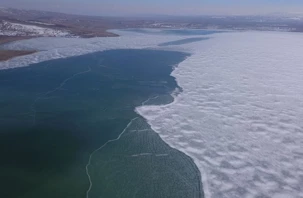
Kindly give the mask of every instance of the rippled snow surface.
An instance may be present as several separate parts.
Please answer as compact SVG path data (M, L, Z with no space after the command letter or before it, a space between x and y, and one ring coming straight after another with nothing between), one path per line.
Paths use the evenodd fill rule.
M179 85L183 88L183 92L176 96L174 103L163 106L148 106L138 107L137 111L147 119L154 130L158 132L164 140L174 147L192 157L202 173L203 186L207 197L221 198L268 197L290 198L303 197L303 55L303 35L291 33L272 33L248 32L246 33L229 33L218 35L212 39L191 44L191 48L195 51L192 56L178 66L172 75L176 77Z

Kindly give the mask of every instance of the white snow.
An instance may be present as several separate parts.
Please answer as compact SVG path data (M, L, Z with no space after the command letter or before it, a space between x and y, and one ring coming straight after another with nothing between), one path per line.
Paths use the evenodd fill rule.
M17 23L14 23L6 21L2 21L2 23L0 23L0 27L1 31L0 30L0 35L13 36L38 36L61 37L68 36L71 34L66 31L58 30L50 28L46 28L33 25L29 25Z
M30 21L30 23L38 24L42 25L53 26L54 24L42 22L36 21Z
M75 39L69 38L42 38L16 42L5 47L20 48L34 47L43 50L35 54L17 58L4 62L0 62L0 68L4 69L23 66L34 63L52 59L72 56L109 49L134 48L139 49L150 48L185 51L193 54L178 66L172 74L183 89L181 93L174 95L175 101L169 105L155 106L140 106L135 110L146 118L154 130L171 146L183 152L192 158L201 172L206 197L217 198L281 197L290 198L303 198L303 91L302 87L303 83L303 35L295 33L263 32L233 32L211 35L212 39L170 47L156 47L160 43L189 38L185 36L146 35L132 32L123 32L123 36L116 38Z

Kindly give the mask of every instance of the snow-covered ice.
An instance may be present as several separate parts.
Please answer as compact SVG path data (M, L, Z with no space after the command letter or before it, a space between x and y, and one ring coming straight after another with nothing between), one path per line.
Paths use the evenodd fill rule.
M217 35L212 39L190 44L195 51L192 56L178 66L172 75L176 77L179 85L183 88L183 92L177 95L173 103L165 106L142 106L137 108L137 112L144 116L152 126L169 145L182 151L193 158L201 172L206 197L220 198L271 197L295 198L303 197L303 76L303 58L301 54L303 50L303 35L290 33L245 32L247 33L229 33Z

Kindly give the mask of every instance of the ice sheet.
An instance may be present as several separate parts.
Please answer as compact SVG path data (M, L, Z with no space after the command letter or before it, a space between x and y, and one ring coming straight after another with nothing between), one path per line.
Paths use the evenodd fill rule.
M182 151L193 158L201 172L206 197L220 198L269 197L281 197L290 198L303 197L303 76L303 35L291 33L247 32L241 33L229 33L217 35L212 39L190 44L191 48L195 51L192 56L178 66L172 75L176 77L179 85L184 91L177 95L173 103L163 106L142 106L137 108L137 112L146 118L151 126L169 145Z

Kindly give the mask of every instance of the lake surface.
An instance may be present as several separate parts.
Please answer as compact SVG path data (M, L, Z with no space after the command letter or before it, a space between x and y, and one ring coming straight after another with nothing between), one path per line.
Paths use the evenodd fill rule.
M109 197L147 197L154 198L181 197L203 197L202 185L199 171L191 159L184 154L168 146L150 127L142 117L135 113L134 108L141 105L170 103L173 99L170 94L178 87L176 81L170 74L175 66L186 58L189 54L176 52L149 50L111 50L70 58L54 60L31 65L27 67L0 71L0 164L1 186L0 197L13 198L17 197L28 198L54 197L58 198Z

